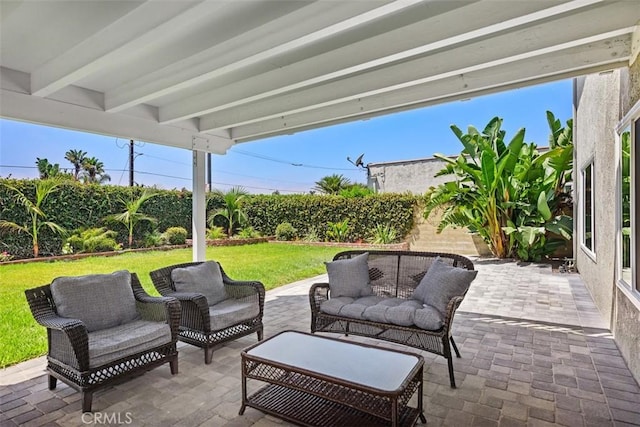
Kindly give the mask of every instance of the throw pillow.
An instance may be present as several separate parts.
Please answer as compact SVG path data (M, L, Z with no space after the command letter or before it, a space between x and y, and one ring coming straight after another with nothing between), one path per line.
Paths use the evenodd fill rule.
M477 274L477 270L470 270L449 266L437 258L432 264L418 286L414 291L413 298L421 301L426 304L435 308L443 315L445 315L448 303L455 296L459 296L464 295Z
M374 294L369 279L368 256L368 251L352 258L325 263L328 274L331 297L350 297L355 298Z
M60 277L53 280L51 284L51 294L59 316L81 320L89 332L110 328L133 321L139 317L136 307L136 302L131 285L131 274L127 271L123 270L108 274L100 274L70 277Z
M196 293L204 295L209 306L214 305L226 299L227 296L223 281L222 274L218 263L214 261L207 261L197 265L181 268L172 269L171 277L177 292L181 292Z

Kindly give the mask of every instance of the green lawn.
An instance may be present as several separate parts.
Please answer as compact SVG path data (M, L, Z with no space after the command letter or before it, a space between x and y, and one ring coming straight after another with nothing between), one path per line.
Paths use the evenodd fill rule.
M152 295L158 295L153 287L148 273L153 270L173 264L192 261L192 249L178 249L169 251L157 251L138 253L128 253L111 257L93 257L71 261L42 262L0 266L0 360L0 368L20 362L46 353L46 329L37 324L31 315L24 293L26 289L49 283L56 277L111 272L124 269L137 273L145 289ZM219 261L229 276L237 280L259 280L269 289L326 272L323 261L329 261L341 248L333 247L303 246L265 243L252 245L207 248L207 259Z

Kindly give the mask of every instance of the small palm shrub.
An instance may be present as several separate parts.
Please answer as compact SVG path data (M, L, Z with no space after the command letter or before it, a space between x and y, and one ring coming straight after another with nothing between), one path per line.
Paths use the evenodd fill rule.
M328 222L327 225L328 228L327 233L327 237L330 241L341 242L346 242L349 230L349 226L348 219L343 220L338 222Z
M397 234L395 230L388 224L378 224L373 231L373 234L369 240L371 243L378 244L387 244L394 243L397 238Z
M223 227L217 226L213 226L207 230L207 238L211 240L214 240L223 239L227 237L226 233L224 231Z
M71 249L71 253L85 252L89 253L121 250L122 245L116 242L117 232L101 227L102 228L78 229L72 235L65 240L64 245Z
M276 227L276 240L283 241L295 240L298 235L298 230L294 227L293 227L291 223L287 222L283 222Z
M144 248L161 246L167 243L164 235L155 229L154 231L146 233L143 237L143 244Z
M303 238L303 241L308 242L319 242L320 238L316 229L314 228L310 228L307 233Z
M186 229L182 227L171 227L166 229L166 231L162 234L166 242L171 245L178 245L185 244L188 233Z
M252 227L248 225L248 227L243 228L239 231L238 236L240 238L247 239L261 237L261 234Z

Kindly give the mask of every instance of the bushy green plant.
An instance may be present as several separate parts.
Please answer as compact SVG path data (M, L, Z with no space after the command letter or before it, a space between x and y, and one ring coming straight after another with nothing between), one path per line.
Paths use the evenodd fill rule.
M7 183L2 183L1 186L7 188L17 200L17 204L22 206L27 214L27 219L21 224L4 219L0 219L0 232L6 231L8 232L23 233L31 237L33 256L37 258L40 252L40 242L39 244L40 231L45 227L57 234L62 235L66 233L65 228L55 222L48 219L43 206L47 199L52 194L58 191L61 181L53 179L35 181L35 193L32 199L18 188Z
M89 253L111 251L119 250L122 248L121 244L117 243L115 239L117 235L117 232L101 227L102 228L78 229L63 242L71 249L71 253L80 253L82 252Z
M207 220L210 226L215 226L215 219L221 219L225 222L227 235L231 237L239 227L244 226L247 222L248 218L243 208L244 203L249 194L243 187L238 186L232 188L226 192L216 191L213 194L221 198L224 205L210 214Z
M350 198L365 197L374 194L374 191L363 184L353 184L347 188L340 190L339 195L343 197Z
M160 246L167 244L167 240L164 234L159 232L158 230L153 230L153 231L145 233L142 240L143 247L150 248Z
M174 245L178 245L185 244L188 233L186 229L182 227L169 227L163 234L165 241L169 244Z
M244 228L239 231L238 236L240 238L248 239L251 238L256 238L261 236L261 234L254 229L254 228L250 226Z
M276 240L285 241L290 241L296 239L298 235L298 230L294 227L293 227L291 223L287 222L283 222L276 227L275 236L276 234Z
M442 155L435 155L447 164L436 176L454 175L454 179L429 190L426 196L425 218L435 209L445 208L437 231L450 226L465 227L481 236L496 257L501 258L516 256L526 261L537 260L552 252L572 235L572 218L565 213L570 211L571 197L565 191L565 185L570 176L573 161L572 124L570 119L564 128L551 112L546 112L551 132L549 150L542 154L538 152L535 144L525 144L524 139L525 129L520 129L507 145L505 141L505 131L501 130L502 119L496 117L491 120L481 133L471 125L466 134L455 126L451 127L464 148L456 160Z
M308 231L304 236L302 240L306 242L319 242L320 240L317 230L315 227L311 227Z
M397 235L394 229L388 224L377 224L375 228L369 241L375 244L387 244L394 243L397 239Z
M227 237L226 233L224 231L223 227L217 226L213 226L207 230L207 238L211 240L214 240L223 239Z
M105 219L107 222L123 224L127 228L128 234L128 245L130 249L133 244L133 240L134 230L139 223L146 222L153 224L157 223L156 219L147 215L141 211L142 205L148 200L156 195L156 194L145 189L139 197L130 199L129 200L121 199L118 201L126 208L123 212L116 214L109 215Z
M348 219L344 219L344 220L336 222L327 222L327 236L330 241L341 242L346 242L348 238L349 227L349 223Z

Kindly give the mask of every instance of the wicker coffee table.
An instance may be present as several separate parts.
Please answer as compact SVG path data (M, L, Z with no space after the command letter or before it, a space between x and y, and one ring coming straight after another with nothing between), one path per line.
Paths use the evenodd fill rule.
M242 406L239 412L241 416L248 406L298 424L308 426L413 426L419 417L422 422L426 422L423 412L423 370L424 360L421 355L384 349L367 345L294 331L284 331L266 340L247 348L241 353L242 365ZM247 378L269 383L247 397ZM409 402L417 390L417 408L409 406Z

